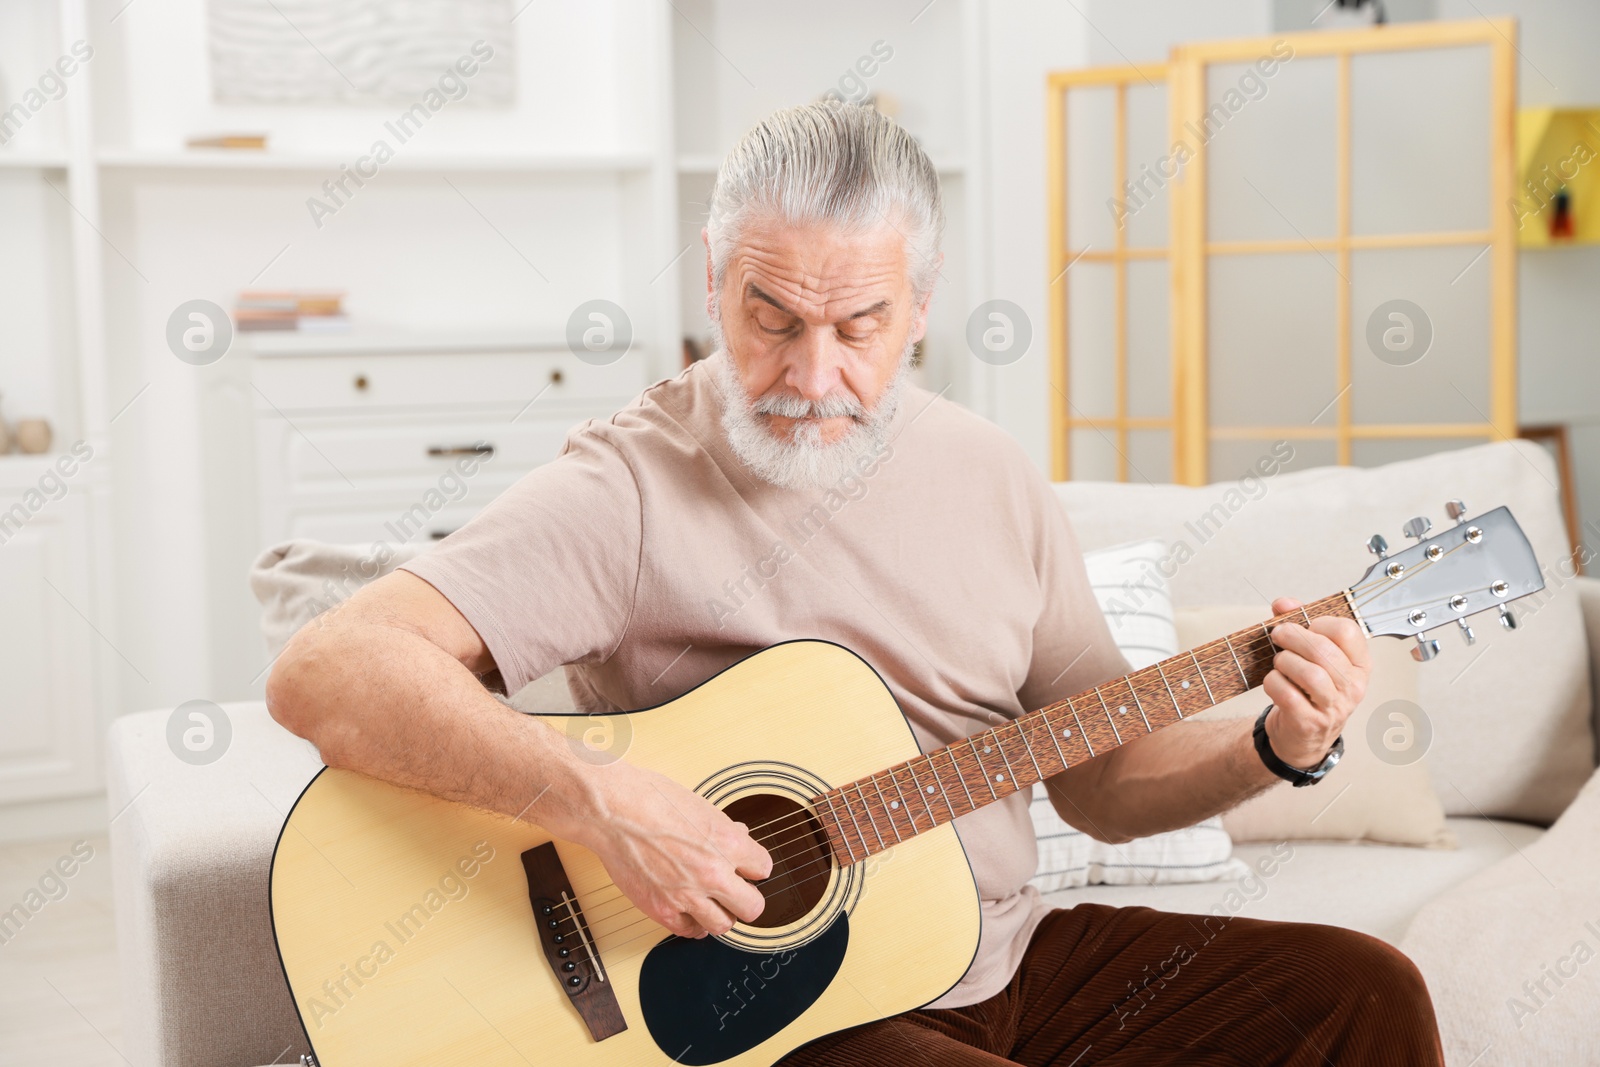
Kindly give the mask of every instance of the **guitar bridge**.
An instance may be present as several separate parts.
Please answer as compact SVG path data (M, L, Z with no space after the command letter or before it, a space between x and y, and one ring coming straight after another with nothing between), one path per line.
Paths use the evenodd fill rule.
M530 903L539 927L540 943L555 975L596 1042L627 1030L613 987L608 980L600 953L553 842L522 852L521 857L528 881Z

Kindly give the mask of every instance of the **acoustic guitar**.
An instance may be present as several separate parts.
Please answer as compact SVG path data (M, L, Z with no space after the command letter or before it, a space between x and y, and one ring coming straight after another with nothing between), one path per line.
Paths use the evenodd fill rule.
M849 650L821 640L794 640L758 652L669 703L621 715L545 717L573 738L599 730L591 746L667 774L741 820L774 858L763 915L719 937L680 939L647 918L620 893L595 855L523 821L448 802L347 771L324 768L304 790L282 829L271 870L271 911L283 969L319 1067L494 1065L769 1064L822 1035L923 1006L947 992L967 971L980 937L978 891L952 822L966 814L1261 684L1273 664L1272 625L1333 615L1357 620L1368 634L1416 638L1418 659L1431 659L1439 647L1426 631L1455 621L1472 641L1468 617L1491 608L1514 629L1509 603L1544 588L1539 565L1520 527L1503 507L1468 520L1452 500L1453 526L1434 534L1425 518L1406 524L1417 544L1392 555L1380 535L1368 543L1380 558L1353 587L931 752L922 753L891 693L872 668Z

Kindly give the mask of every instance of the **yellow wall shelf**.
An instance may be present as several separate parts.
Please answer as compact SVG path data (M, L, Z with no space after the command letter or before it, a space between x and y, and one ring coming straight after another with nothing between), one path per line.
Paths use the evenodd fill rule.
M1525 248L1544 248L1575 244L1600 243L1600 108L1564 108L1545 107L1521 109L1517 118L1517 187L1509 209L1518 221L1518 245ZM1554 193L1563 185L1569 194L1573 233L1571 237L1551 237L1551 223L1555 214Z

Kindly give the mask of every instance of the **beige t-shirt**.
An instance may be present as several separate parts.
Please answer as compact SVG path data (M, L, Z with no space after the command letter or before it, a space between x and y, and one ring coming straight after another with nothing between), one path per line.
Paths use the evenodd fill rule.
M509 693L564 663L579 708L610 712L653 706L680 695L772 643L818 637L844 645L871 663L892 691L924 751L947 744L1128 671L1093 597L1070 526L1050 487L1015 441L987 421L921 388L908 387L891 425L890 445L831 490L790 490L759 480L730 450L720 424L721 394L713 369L702 363L654 385L608 421L592 420L572 430L558 459L533 470L430 552L402 565L440 590L477 630L495 659ZM1014 972L1045 906L1028 880L1038 867L1036 842L1023 791L956 821L982 900L982 936L970 971L936 1006L978 1003L1000 991Z

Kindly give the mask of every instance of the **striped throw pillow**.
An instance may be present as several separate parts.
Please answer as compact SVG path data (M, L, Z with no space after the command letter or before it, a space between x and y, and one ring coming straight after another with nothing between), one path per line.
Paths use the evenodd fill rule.
M1114 845L1099 842L1064 822L1056 813L1042 786L1036 787L1030 811L1039 844L1040 864L1031 882L1043 893L1091 884L1146 884L1212 881L1244 876L1246 869L1232 854L1232 842L1217 816L1190 827ZM1085 566L1098 603L1119 648L1136 671L1180 652L1169 588L1159 566L1168 549L1161 540L1147 540L1084 554Z

